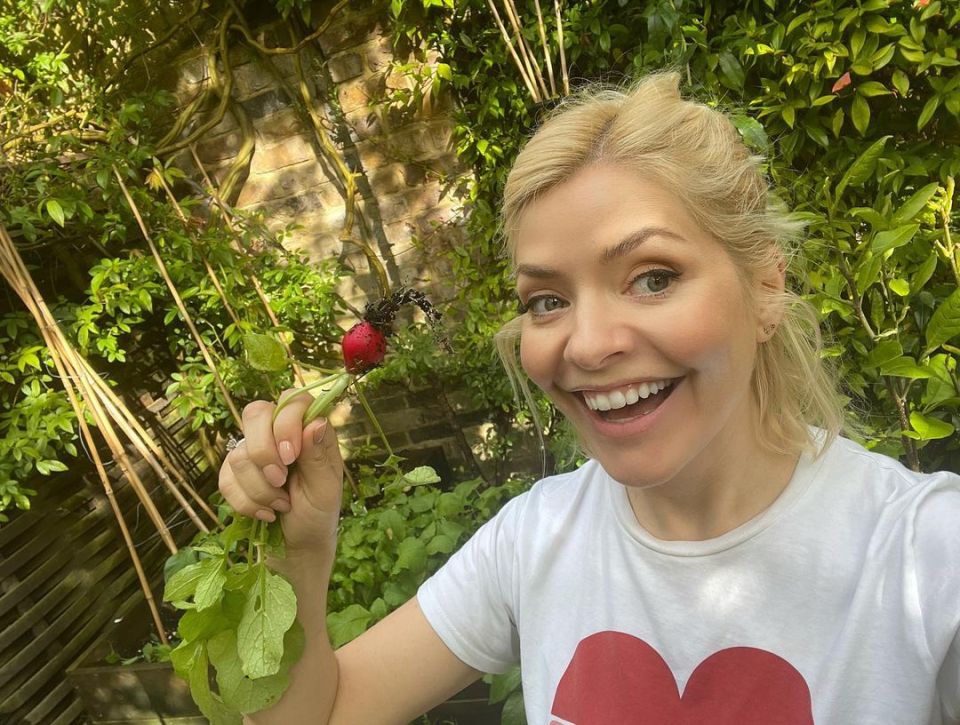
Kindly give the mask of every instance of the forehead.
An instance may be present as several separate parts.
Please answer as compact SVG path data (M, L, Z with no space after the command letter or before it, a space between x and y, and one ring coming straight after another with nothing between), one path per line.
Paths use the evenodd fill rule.
M618 243L641 229L652 228L664 230L675 236L692 241L704 240L708 236L696 223L677 194L664 185L622 167L603 164L586 167L530 203L521 215L513 235L513 258L516 265L540 263L579 251L600 251Z

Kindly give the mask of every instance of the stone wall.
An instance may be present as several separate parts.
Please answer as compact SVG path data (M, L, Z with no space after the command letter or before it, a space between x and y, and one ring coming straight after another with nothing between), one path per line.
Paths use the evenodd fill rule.
M297 55L315 101L308 109L299 100L295 55L264 56L247 50L231 55L233 95L240 107L225 115L196 148L206 170L219 182L225 177L242 144L244 123L253 127L255 146L247 177L233 203L240 208L262 211L270 226L278 230L294 222L299 227L283 242L317 260L335 255L358 272L340 290L346 300L359 309L377 289L365 254L356 246L339 238L346 212L341 177L305 112L315 112L351 169L358 173L358 221L352 237L364 239L385 268L391 286L414 285L436 298L443 295L444 270L438 267L436 250L456 244L462 239L461 204L453 190L467 171L459 166L452 144L449 101L441 97L413 113L387 108L382 102L384 91L410 82L401 74L390 72L394 54L386 28L386 3L353 4L339 14L327 31ZM470 410L466 396L455 391L393 389L382 391L373 405L393 447L411 459L476 469L471 449L481 432L485 412ZM181 105L189 102L209 81L206 60L198 54L179 60L174 88ZM374 432L358 405L355 411L346 403L332 417L346 442L367 440ZM281 23L254 29L256 40L268 47L291 45ZM184 169L194 168L193 159L186 151L177 160ZM329 9L320 2L313 17L323 19Z

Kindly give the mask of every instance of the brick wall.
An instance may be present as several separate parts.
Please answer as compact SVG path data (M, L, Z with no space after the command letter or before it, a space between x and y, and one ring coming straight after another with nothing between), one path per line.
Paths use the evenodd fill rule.
M409 82L401 75L389 72L393 53L386 28L386 11L355 2L309 47L298 54L317 101L313 108L334 135L349 166L359 174L358 202L363 215L362 232L384 266L393 286L408 283L442 298L444 274L429 251L455 244L462 238L461 201L449 190L466 170L459 166L453 149L449 100L435 98L426 112L400 113L380 105L385 89ZM254 131L256 143L248 175L235 201L238 207L261 211L276 230L295 222L299 227L284 243L317 259L335 255L358 271L356 277L346 281L340 293L359 309L376 288L364 255L356 246L339 240L345 209L342 191L302 106L290 99L297 96L298 81L293 55L272 56L272 63L245 49L231 56L234 96ZM383 390L373 405L392 445L413 460L418 458L472 469L475 464L471 451L484 425L485 412L471 410L464 395L455 391ZM216 180L223 180L242 142L241 118L229 113L197 146L198 156ZM183 57L177 64L175 91L180 103L188 103L209 80L203 56ZM332 417L346 442L364 440L375 433L361 410L344 403ZM280 23L255 29L257 39L266 46L291 45ZM194 165L186 152L177 160L185 169ZM326 17L326 7L317 7L316 18Z

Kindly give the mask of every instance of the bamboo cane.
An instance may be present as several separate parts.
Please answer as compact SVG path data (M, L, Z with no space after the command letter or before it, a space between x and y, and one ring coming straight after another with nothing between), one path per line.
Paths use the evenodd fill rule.
M557 91L554 77L554 73L551 59L551 55L547 41L545 27L541 9L540 0L534 0L537 18L538 28L548 74L551 92L551 97L557 97Z
M563 27L561 14L559 0L554 0L554 4L557 27L559 52L560 52L561 70L563 84L564 94L569 96L570 90L565 55L563 35Z
M528 91L535 102L540 102L541 100L535 86L532 81L528 76L524 65L513 46L513 42L502 20L493 0L487 0L498 27L514 62L519 71Z
M236 313L233 309L217 276L206 257L201 251L201 256L208 276L215 288L221 301L237 328L240 329L240 321ZM186 227L187 222L187 218L168 184L164 178L161 171L157 170L156 174L169 200L176 211L180 219Z
M0 270L37 320L40 330L71 404L77 415L78 424L91 456L136 571L140 585L151 612L159 638L165 644L168 640L150 586L114 493L111 483L84 414L84 409L73 386L71 375L58 349L62 332L44 303L5 228L0 224Z
M176 553L177 548L162 517L148 494L145 486L129 460L123 447L88 380L76 362L77 354L65 339L57 322L50 312L11 240L4 230L3 249L4 275L26 305L40 326L51 355L58 355L62 366L76 383L80 393L111 451L115 459L141 501L151 520L172 553ZM77 409L78 416L83 416L83 409Z
M128 418L129 413L118 399L112 401L95 381L97 390L107 411L146 462L150 465L160 480L200 531L205 533L210 530L202 521L193 507L176 486L166 470L170 469L174 470L179 483L193 496L195 500L216 523L216 517L199 495L164 455L164 462L155 454L161 450L148 444L149 437L147 433L132 416ZM100 381L100 384L105 385L99 377L88 373L88 380ZM82 357L78 358L84 366L88 365Z
M236 230L233 225L225 204L220 197L214 185L196 151L195 145L191 144L189 148L194 160L206 183L210 194L223 212L223 217L228 229L236 235ZM267 315L274 327L280 327L280 322L272 308L260 282L255 275L250 275L250 280ZM295 377L301 387L306 384L302 368L297 362L288 343L281 333L280 341L291 362L291 366Z
M504 0L504 5L506 10L523 55L528 64L528 68L532 63L532 68L530 68L531 76L536 80L543 99L549 96L540 67L532 50L528 45L522 32L522 28L519 21L519 17L513 0Z
M170 277L165 264L140 214L139 210L131 196L117 168L113 166L113 171L123 193L137 221L143 235L182 317L187 325L219 389L238 427L242 426L241 416L229 392L218 371L212 356L203 340L183 302L175 285Z
M68 375L51 349L51 355L62 379L73 408L78 411L77 417L81 432L89 450L115 518L134 566L140 585L152 617L160 641L164 644L168 644L168 640L150 584L118 503L106 470L98 452L91 432L84 417L81 406Z

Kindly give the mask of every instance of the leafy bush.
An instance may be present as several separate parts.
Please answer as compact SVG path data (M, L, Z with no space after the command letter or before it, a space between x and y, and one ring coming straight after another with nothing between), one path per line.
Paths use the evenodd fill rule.
M642 2L569 2L563 11L565 51L571 78L620 83L648 69L679 68L694 94L728 110L747 144L768 156L766 170L785 199L808 224L804 263L794 281L818 308L832 339L827 354L838 363L866 444L922 469L958 467L956 427L960 422L955 336L960 330L960 252L955 241L954 179L960 170L960 147L956 144L960 106L960 7L932 0L911 2L827 0L813 4L776 0L741 3L680 0ZM470 213L466 220L468 243L446 254L461 284L455 304L464 329L489 332L503 319L513 297L505 265L498 257L496 209L509 163L536 122L542 105L530 101L484 0L444 3L433 0L392 0L397 44L422 44L439 58L432 77L418 71L411 90L399 89L389 101L401 108L443 88L454 95L457 153L475 172L466 184ZM469 341L471 354L451 372L486 390L498 391L500 404L510 407L508 392L486 381L501 379L482 334ZM525 36L533 49L541 46L532 3L519 3ZM557 66L555 26L546 22Z

